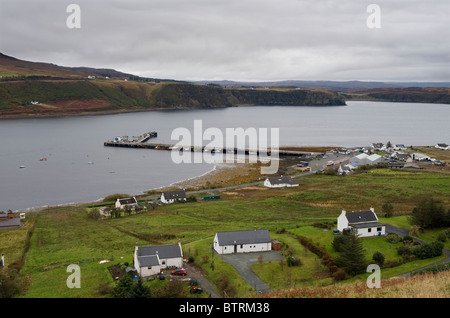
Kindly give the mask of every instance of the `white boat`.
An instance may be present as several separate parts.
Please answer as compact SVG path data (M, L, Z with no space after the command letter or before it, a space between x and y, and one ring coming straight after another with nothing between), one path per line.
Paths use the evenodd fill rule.
M23 166L23 165L18 168L22 168L20 169L25 168L27 167L25 166Z

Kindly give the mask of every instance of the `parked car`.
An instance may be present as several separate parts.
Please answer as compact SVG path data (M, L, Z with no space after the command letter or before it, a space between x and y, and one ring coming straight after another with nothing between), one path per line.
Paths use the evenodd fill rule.
M186 276L187 274L187 272L183 269L177 269L172 271L172 275Z

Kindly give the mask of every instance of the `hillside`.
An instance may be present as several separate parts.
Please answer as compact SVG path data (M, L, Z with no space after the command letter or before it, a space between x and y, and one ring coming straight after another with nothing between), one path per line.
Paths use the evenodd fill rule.
M379 101L402 102L415 103L413 102L424 103L435 103L450 104L450 87L414 87L394 88L390 88L376 88L356 91L352 93L342 93L341 95L347 100L370 100Z
M344 99L336 93L316 90L289 90L285 91L271 90L256 90L226 89L219 86L169 82L151 82L129 81L109 79L101 80L84 80L36 80L6 81L0 82L0 117L6 118L17 117L32 117L107 112L136 111L163 109L186 109L237 106L243 104L272 105L345 105Z

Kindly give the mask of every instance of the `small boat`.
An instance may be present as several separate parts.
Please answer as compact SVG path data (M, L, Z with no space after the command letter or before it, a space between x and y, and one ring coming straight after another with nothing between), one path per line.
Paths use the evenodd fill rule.
M90 165L94 164L94 163L90 161L90 162L87 163Z
M47 161L47 158L40 158L40 161Z
M18 168L22 168L20 169L25 168L27 167L25 166L23 166L23 165Z

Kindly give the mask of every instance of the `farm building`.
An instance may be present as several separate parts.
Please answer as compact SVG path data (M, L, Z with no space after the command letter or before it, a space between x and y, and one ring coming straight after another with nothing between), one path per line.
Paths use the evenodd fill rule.
M162 193L160 199L162 203L164 203L168 204L173 203L177 201L185 201L188 199L184 190L178 190L176 191L167 191Z
M137 272L140 277L146 277L158 274L163 269L170 267L182 267L183 263L183 256L181 244L169 244L167 245L162 245L135 247L134 258L134 266Z
M378 222L378 219L372 207L369 211L347 212L344 209L337 219L337 228L340 232L344 232L344 230L353 230L357 232L355 233L361 237L381 236L385 234L385 225Z
M248 230L234 231L216 232L214 239L214 250L219 254L244 253L253 252L257 252L270 251L271 249L272 243L268 229L260 229L258 230Z
M264 186L271 188L294 187L298 186L300 185L291 178L292 177L286 176L281 176L279 177L268 177L264 182Z

